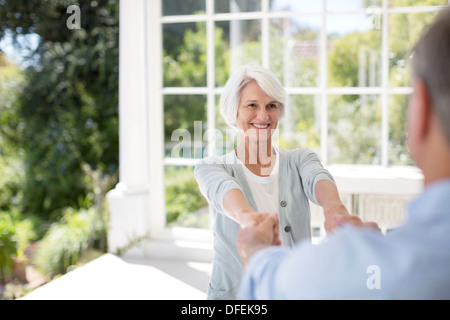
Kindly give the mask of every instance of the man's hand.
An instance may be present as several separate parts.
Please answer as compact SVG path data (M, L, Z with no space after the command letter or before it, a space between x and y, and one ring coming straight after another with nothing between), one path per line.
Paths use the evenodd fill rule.
M327 233L331 232L341 225L347 223L360 227L369 227L380 231L380 230L377 224L373 222L363 222L359 217L350 215L345 207L342 203L339 196L338 191L334 183L326 180L321 180L315 184L315 191L317 202L323 207L324 211L325 221L324 226Z
M279 222L277 214L267 214L262 222L256 225L249 226L241 230L238 235L238 241L237 246L240 254L245 267L252 255L258 251L273 245L281 245L281 241L279 237Z
M359 217L349 214L347 210L343 204L339 202L335 202L324 206L324 211L325 221L324 226L327 233L331 233L339 226L346 223L351 224L355 226L362 227L368 227L380 231L378 225L374 222L363 222Z

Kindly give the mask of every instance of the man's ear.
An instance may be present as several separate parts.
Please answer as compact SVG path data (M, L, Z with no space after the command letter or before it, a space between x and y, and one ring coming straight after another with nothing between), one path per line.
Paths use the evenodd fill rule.
M414 128L418 137L422 140L426 138L430 132L431 126L432 109L431 104L431 100L426 82L422 79L416 79L414 83L415 107L414 105L415 111Z

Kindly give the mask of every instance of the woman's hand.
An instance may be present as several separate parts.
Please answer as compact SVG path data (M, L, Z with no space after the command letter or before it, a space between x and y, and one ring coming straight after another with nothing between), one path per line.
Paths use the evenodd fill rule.
M224 196L223 203L225 214L232 219L241 225L242 228L258 225L260 223L267 217L268 213L259 213L254 210L247 202L244 195L240 190L236 189L232 189Z
M261 213L253 211L249 212L247 212L239 214L239 222L242 228L256 226L266 219L269 215L268 213Z

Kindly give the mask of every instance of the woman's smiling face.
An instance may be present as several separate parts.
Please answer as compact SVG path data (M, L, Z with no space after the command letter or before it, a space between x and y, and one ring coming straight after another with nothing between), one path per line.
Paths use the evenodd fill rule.
M260 88L256 81L252 81L243 88L241 95L237 117L237 126L242 134L250 138L250 140L269 140L277 127L280 115L280 103L269 96Z

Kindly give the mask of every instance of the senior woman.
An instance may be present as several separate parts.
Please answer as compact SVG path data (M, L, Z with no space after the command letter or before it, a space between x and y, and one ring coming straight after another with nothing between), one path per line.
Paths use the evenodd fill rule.
M350 216L340 200L333 178L328 171L323 168L316 154L307 149L284 150L275 148L272 144L272 137L284 112L286 93L276 76L269 70L260 66L248 65L240 68L232 75L226 84L220 100L220 111L227 123L239 131L239 142L237 148L224 156L207 158L196 165L194 173L201 192L213 208L214 257L212 273L207 294L208 299L235 299L244 269L237 247L237 236L240 229L250 225L257 225L268 213L278 213L280 227L278 231L282 246L294 246L296 242L311 238L310 229L310 213L309 200L324 207L325 229L330 231L343 222L350 222L357 225L364 224L356 216Z

